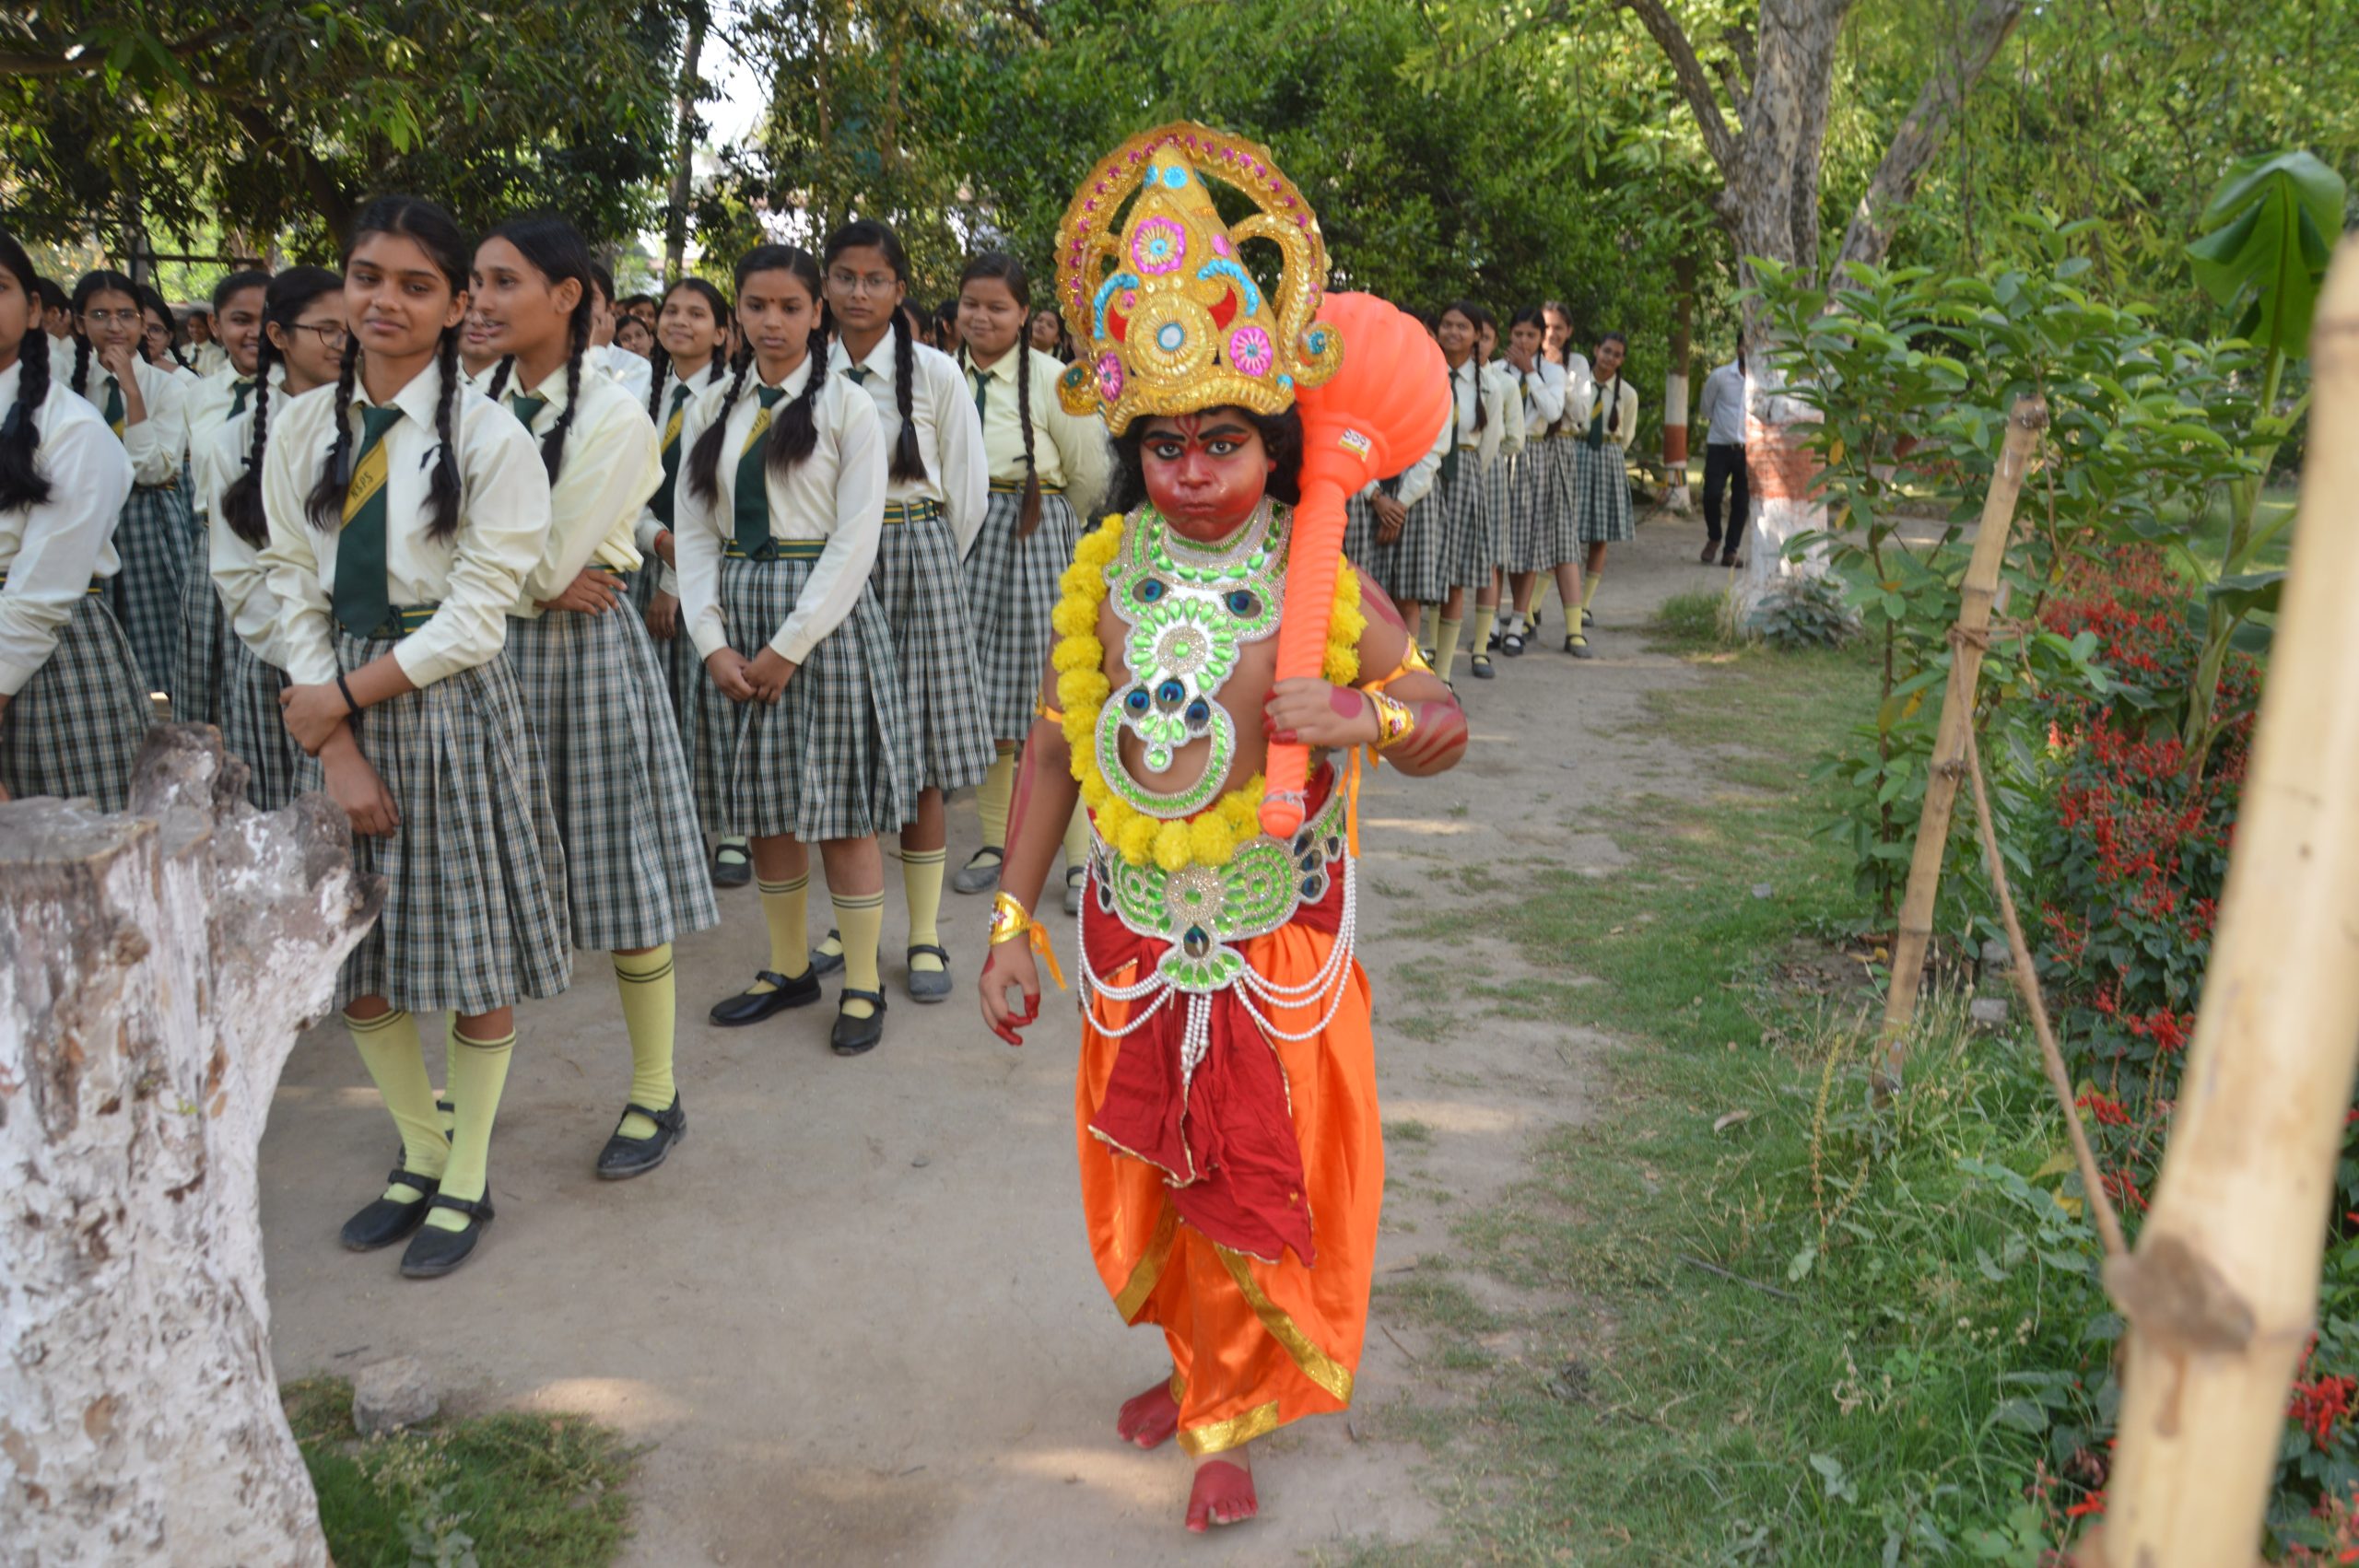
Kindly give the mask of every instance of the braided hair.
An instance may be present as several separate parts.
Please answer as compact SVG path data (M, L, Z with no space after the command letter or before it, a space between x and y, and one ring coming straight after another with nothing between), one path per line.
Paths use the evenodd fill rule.
M773 418L763 454L767 472L784 475L811 454L817 444L816 405L827 373L828 350L825 312L816 310L806 347L809 369L803 391ZM734 404L742 394L752 362L750 342L735 368L717 414L699 436L686 467L692 495L709 504L718 500L720 464L726 427ZM748 278L764 272L788 271L804 287L815 307L821 305L823 286L820 265L809 253L791 245L764 244L745 253L735 268L736 289L742 299Z
M372 199L358 216L345 258L347 272L353 250L374 234L398 235L415 242L443 274L455 298L466 290L472 251L465 235L450 214L437 204L412 195L386 195ZM449 540L459 530L462 487L452 426L460 388L459 326L441 331L435 360L440 380L435 423L436 446L428 488L428 537L437 542ZM327 532L339 526L353 453L349 412L360 350L357 334L348 337L336 384L334 417L335 441L306 501L306 513L315 528Z
M298 266L267 280L251 415L250 442L244 472L224 490L219 505L220 517L239 538L259 548L267 542L267 523L261 480L266 447L271 370L280 357L267 330L273 324L290 333L302 312L323 295L342 290L344 279L336 273L315 266Z
M887 473L893 481L909 481L925 478L923 458L913 415L914 344L907 312L898 308L891 312L891 328L895 342L895 390L900 424ZM859 218L830 233L823 248L823 262L829 266L848 249L874 249L882 254L898 280L906 286L909 275L906 254L893 228L879 220Z
M595 267L585 242L570 224L557 216L517 218L493 230L484 240L503 240L518 251L528 265L540 272L551 287L569 279L581 284L581 294L568 322L566 407L542 442L541 452L546 475L553 483L560 472L568 434L579 410L582 361L589 344L595 305L592 296ZM503 357L488 388L488 396L498 402L514 368L514 356Z
M12 275L32 307L28 329L18 347L19 375L15 401L0 420L0 511L46 503L53 494L52 481L41 472L37 458L41 437L35 419L51 389L50 343L40 319L42 297L39 278L23 247L5 229L0 229L0 267Z
M1020 328L1011 353L1015 356L1018 406L1026 473L1016 537L1027 538L1038 529L1041 509L1041 496L1035 454L1035 434L1030 407L1030 368L1028 275L1019 260L1007 252L994 251L980 252L968 262L959 279L962 291L968 283L994 279L1001 282L1025 313L1025 325ZM958 349L962 369L974 369L968 345L962 341Z
M1618 366L1612 380L1604 412L1608 439L1610 439L1617 412L1620 395L1625 384L1621 371ZM1626 355L1627 338L1618 331L1610 331L1601 335L1599 342L1601 346L1607 343L1622 345Z
M111 269L98 269L85 274L77 282L70 300L76 359L69 385L78 395L87 393L92 346L81 322L91 301L99 293L116 292L133 300L135 307L141 305L139 287L128 275Z
M1486 313L1481 306L1468 299L1459 298L1449 302L1435 317L1437 329L1441 318L1452 313L1461 314L1477 333ZM1476 367L1473 380L1476 396L1477 415L1474 428L1478 435L1487 428L1487 407L1483 398L1479 359L1475 349L1470 347L1469 362ZM1456 371L1454 368L1450 372L1454 381Z
M703 278L687 277L673 285L663 297L667 304L674 294L685 289L704 298L723 335L723 343L716 346L705 367L695 373L705 374L724 358L727 328L732 319L730 305L718 289ZM651 372L648 415L660 432L668 421L662 406L667 379L675 369L670 352L663 345L659 333L651 354Z

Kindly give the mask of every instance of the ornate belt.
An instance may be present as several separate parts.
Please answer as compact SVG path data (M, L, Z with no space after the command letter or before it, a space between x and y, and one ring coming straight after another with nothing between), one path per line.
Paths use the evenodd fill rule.
M1192 865L1174 873L1153 862L1134 866L1101 837L1095 837L1093 886L1101 907L1139 935L1170 944L1157 965L1157 977L1172 989L1193 994L1215 992L1234 983L1248 966L1234 944L1277 930L1290 922L1299 906L1325 898L1333 879L1346 875L1345 805L1337 789L1289 842L1261 835L1244 841L1226 866Z

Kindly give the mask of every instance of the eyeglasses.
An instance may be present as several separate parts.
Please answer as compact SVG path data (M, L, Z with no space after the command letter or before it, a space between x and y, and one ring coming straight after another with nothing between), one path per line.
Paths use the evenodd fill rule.
M138 327L143 325L142 312L135 309L113 310L93 309L83 311L84 318L88 322L100 327L115 326Z
M830 282L838 289L849 295L870 294L881 294L890 291L898 280L895 275L888 274L855 275L844 270L836 270L830 273Z
M328 351L339 351L345 346L349 335L347 330L343 324L334 322L318 323L290 323L291 331L317 333L322 349Z

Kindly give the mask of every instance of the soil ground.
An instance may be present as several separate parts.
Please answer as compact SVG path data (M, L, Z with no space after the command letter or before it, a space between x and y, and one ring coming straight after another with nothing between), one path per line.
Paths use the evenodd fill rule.
M397 1140L338 1026L314 1028L289 1062L263 1154L263 1197L277 1367L282 1379L411 1353L436 1368L449 1407L580 1410L644 1443L630 1568L734 1565L1268 1563L1433 1538L1446 1514L1425 1449L1372 1434L1370 1413L1453 1398L1426 1369L1419 1329L1385 1321L1386 1278L1453 1262L1452 1227L1517 1180L1544 1133L1587 1116L1596 1039L1542 1021L1449 1015L1420 1004L1421 981L1446 954L1402 933L1441 913L1483 921L1482 879L1441 874L1463 866L1537 860L1611 875L1616 798L1701 790L1693 757L1644 724L1644 694L1700 679L1692 666L1646 650L1640 629L1663 599L1727 581L1696 561L1701 521L1661 516L1614 555L1596 603L1595 661L1567 660L1554 599L1540 643L1485 683L1457 673L1474 737L1463 766L1435 781L1376 772L1363 798L1363 959L1373 979L1390 1170L1378 1285L1354 1414L1308 1421L1254 1445L1262 1520L1203 1541L1180 1529L1189 1468L1174 1448L1144 1455L1114 1440L1115 1406L1168 1371L1157 1335L1123 1328L1093 1271L1080 1230L1072 1111L1077 1019L1053 999L1020 1053L983 1030L968 984L949 1004L920 1009L900 993L898 895L887 891L887 1039L872 1057L839 1061L824 1045L833 1000L744 1031L710 1029L702 1012L759 966L767 943L751 889L723 893L723 925L682 942L679 1068L691 1133L665 1168L630 1184L599 1184L590 1168L628 1088L628 1047L605 962L582 954L570 993L523 1012L492 1162L498 1220L468 1269L436 1283L402 1281L393 1253L347 1255L334 1242L342 1218L374 1192ZM944 924L960 979L970 983L980 954L984 900L949 896ZM960 865L976 843L972 807L954 807L950 864ZM1533 972L1504 947L1485 958L1501 988ZM1478 1295L1506 1288L1472 1270L1461 1281Z

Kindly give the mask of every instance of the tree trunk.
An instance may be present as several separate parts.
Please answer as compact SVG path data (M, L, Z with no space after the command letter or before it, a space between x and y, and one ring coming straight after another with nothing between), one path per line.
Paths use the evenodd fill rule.
M667 289L684 275L688 209L693 189L693 160L699 82L698 64L707 26L707 12L699 6L688 18L677 92L675 161L665 218L665 247L664 283Z
M2102 1553L2083 1543L2080 1562L2141 1568L2207 1568L2255 1562L2285 1422L2289 1383L2316 1324L2322 1250L2359 1046L2359 708L2348 697L2349 673L2359 664L2359 621L2348 613L2359 579L2359 240L2343 240L2312 329L2315 404L2297 532L2196 1031L2154 1198L2133 1255L2107 1265L2107 1283L2129 1324L2118 1432Z
M1684 516L1691 509L1687 474L1689 453L1689 372L1693 353L1693 330L1696 266L1694 256L1681 256L1674 263L1675 308L1664 394L1663 460L1666 475L1666 508Z
M279 1403L269 1352L256 1178L257 1148L277 1079L299 1027L327 1010L339 962L374 920L382 892L352 872L345 814L320 794L264 817L243 802L243 765L227 759L210 728L170 725L151 732L124 816L53 799L0 804L0 1440L7 1498L0 1562L36 1565L245 1564L308 1568L328 1562L311 1482Z

